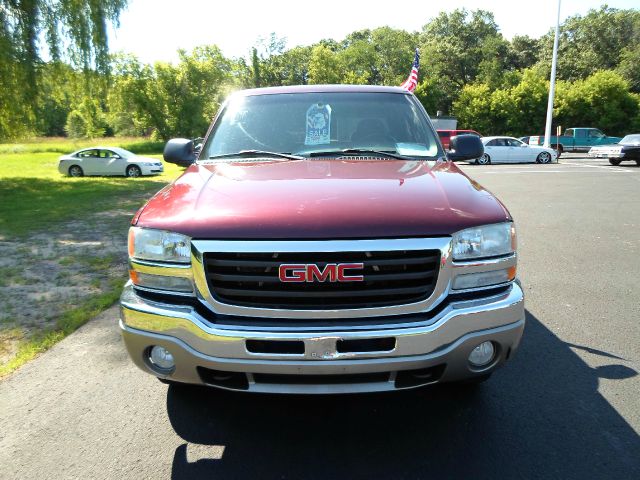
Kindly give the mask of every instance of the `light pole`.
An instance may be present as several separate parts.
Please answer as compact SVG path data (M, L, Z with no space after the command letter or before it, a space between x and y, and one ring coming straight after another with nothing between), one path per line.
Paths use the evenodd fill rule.
M544 143L543 146L549 148L550 146L550 140L552 124L553 107L554 103L555 87L556 76L557 56L559 33L560 10L561 4L561 0L558 0L557 20L556 25L552 61L550 81L550 87L546 120Z

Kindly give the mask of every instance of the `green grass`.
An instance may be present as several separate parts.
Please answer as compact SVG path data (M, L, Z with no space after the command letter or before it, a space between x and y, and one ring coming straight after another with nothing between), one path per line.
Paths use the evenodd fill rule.
M73 220L89 226L99 213L134 212L145 200L179 175L183 170L171 164L165 164L165 174L158 176L132 179L120 177L94 177L72 178L61 175L57 170L57 160L60 155L85 147L98 145L119 146L138 153L151 154L159 159L163 144L139 138L120 139L103 139L87 141L72 141L65 139L38 139L18 144L0 144L0 239L28 239L30 235L49 232L53 239L64 230L65 223ZM18 341L17 354L7 362L0 365L0 377L8 374L46 350L118 300L124 277L109 281L99 294L87 297L80 306L63 312L53 328L27 331L16 327L13 321L4 322L0 330L0 350L6 342ZM113 262L113 258L106 256L97 258L77 259L65 257L61 264L72 265L77 261L80 268L98 271L105 269ZM1 288L21 277L11 271L2 272ZM37 256L32 256L34 264L43 260ZM99 281L91 285L99 289ZM126 235L126 224L122 234Z
M158 176L133 179L121 177L92 177L72 178L61 175L57 170L57 153L18 153L16 154L0 154L0 225L0 236L24 236L35 231L49 229L58 224L75 219L82 221L97 213L124 208L133 208L142 203L141 199L150 196L180 174L182 170L173 164L165 164L165 172Z
M138 154L160 154L164 147L164 143L160 141L156 141L140 137L112 137L93 139L71 139L60 137L55 137L51 138L37 138L23 141L19 143L4 144L0 144L0 155L22 153L56 153L63 154L70 153L79 149L94 146L116 146L124 148Z
M56 324L55 328L41 332L21 341L18 346L18 350L15 356L6 363L0 365L0 378L11 373L30 360L51 347L91 319L112 305L118 300L122 285L121 281L112 281L105 291L88 299L82 306L69 310L61 315ZM10 331L6 331L4 335L19 335L15 328Z

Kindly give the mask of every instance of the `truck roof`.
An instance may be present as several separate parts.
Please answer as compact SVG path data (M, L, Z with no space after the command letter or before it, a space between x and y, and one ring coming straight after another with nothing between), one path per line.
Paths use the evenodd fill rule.
M385 93L410 94L407 90L401 87L395 87L371 85L297 85L295 86L287 86L269 87L241 90L233 93L233 95L248 96L260 95L279 94L304 93L334 93L338 92L363 93Z

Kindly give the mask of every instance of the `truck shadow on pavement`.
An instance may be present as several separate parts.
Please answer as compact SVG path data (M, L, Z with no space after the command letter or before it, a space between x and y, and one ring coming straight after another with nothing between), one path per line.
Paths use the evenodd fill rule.
M201 388L169 388L167 396L168 417L175 431L186 442L175 450L172 467L173 478L370 478L640 478L640 436L598 391L599 378L622 380L636 376L637 372L615 355L586 347L564 343L527 311L527 325L521 348L510 364L496 373L490 381L476 388L445 385L408 392L339 396L273 396L236 394ZM579 349L605 365L592 369L572 349Z

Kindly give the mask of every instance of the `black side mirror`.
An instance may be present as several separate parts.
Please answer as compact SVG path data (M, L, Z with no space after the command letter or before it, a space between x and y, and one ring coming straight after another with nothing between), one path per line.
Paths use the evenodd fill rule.
M451 136L450 145L450 150L448 153L448 158L455 162L476 159L481 157L484 153L484 147L479 137L472 135Z
M165 162L173 163L181 166L186 167L194 163L197 157L194 147L194 144L192 140L181 138L175 138L177 139L172 139L167 142L164 149L163 156Z

